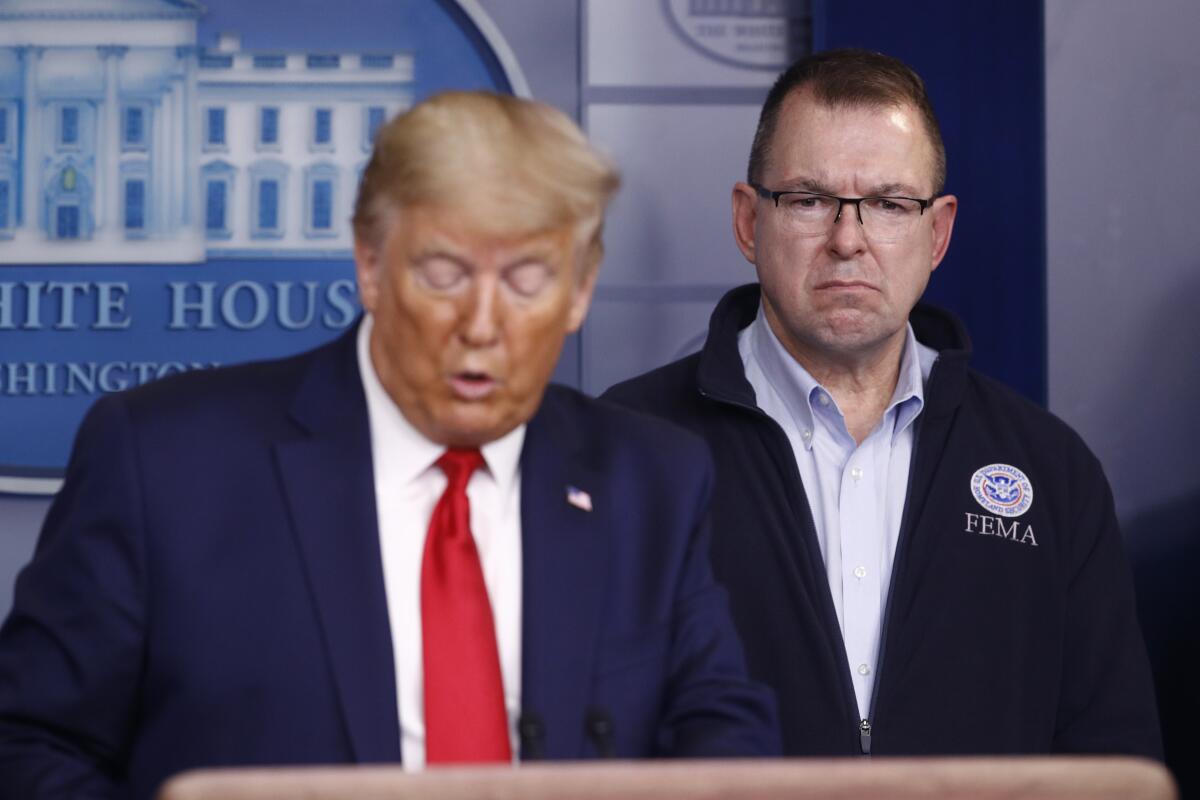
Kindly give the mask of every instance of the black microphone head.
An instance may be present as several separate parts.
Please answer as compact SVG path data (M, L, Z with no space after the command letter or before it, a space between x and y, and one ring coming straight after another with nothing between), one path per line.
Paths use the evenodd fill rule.
M606 759L615 758L614 725L611 715L607 710L597 707L590 707L585 714L584 725L586 734L592 741L595 746L600 757Z
M518 719L518 730L522 738L539 738L544 735L544 722L540 714L533 711L523 710Z
M545 735L545 726L542 716L535 711L523 710L518 719L517 726L519 738L520 758L525 761L540 760L543 756L543 746Z
M597 736L609 736L612 734L613 724L611 715L604 709L596 707L592 707L587 710L585 718L585 726L590 735Z

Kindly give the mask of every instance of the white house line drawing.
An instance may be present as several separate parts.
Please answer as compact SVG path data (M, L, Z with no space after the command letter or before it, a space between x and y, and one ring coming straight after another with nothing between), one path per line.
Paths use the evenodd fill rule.
M348 217L376 128L413 103L414 58L408 52L243 51L237 34L221 34L215 49L197 46L197 23L205 11L195 0L0 0L0 263L195 263L211 257L345 257L353 244Z

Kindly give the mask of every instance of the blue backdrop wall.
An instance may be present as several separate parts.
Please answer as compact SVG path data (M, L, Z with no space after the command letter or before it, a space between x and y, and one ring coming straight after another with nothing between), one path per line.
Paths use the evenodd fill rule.
M992 0L907 4L822 0L814 7L814 37L817 48L853 46L875 49L904 59L925 79L943 129L948 161L947 192L957 195L961 203L950 251L931 281L925 299L947 306L963 317L974 340L974 365L1044 405L1047 395L1046 358L1045 147L1044 122L1043 11L1042 2Z

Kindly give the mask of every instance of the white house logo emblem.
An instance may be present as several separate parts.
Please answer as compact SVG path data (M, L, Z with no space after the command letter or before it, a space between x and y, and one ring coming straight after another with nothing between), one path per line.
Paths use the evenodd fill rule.
M43 493L55 491L79 420L96 398L188 370L291 354L327 341L354 323L359 311L354 280L350 218L359 180L380 125L436 90L449 87L528 92L508 46L475 0L343 0L335 4L261 0L0 0L0 410L0 492Z
M1033 499L1033 488L1027 476L1018 468L1005 464L992 464L976 470L971 479L971 490L976 501L986 510L1005 517L1016 517L1026 512L1031 506Z
M662 0L663 12L673 29L687 44L713 60L733 66L777 72L797 58L809 52L812 26L809 3L804 0Z

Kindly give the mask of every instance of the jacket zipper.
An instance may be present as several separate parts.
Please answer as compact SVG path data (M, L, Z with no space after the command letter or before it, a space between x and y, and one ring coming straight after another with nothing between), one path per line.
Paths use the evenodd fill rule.
M706 399L735 407L759 417L767 423L774 426L786 442L786 436L780 424L759 408L725 396L714 395L708 392L702 387L697 386L698 393ZM871 755L871 739L872 725L869 719L864 718L856 721L856 732L858 736L860 749L863 755ZM852 677L849 672L849 667L843 656L841 660L844 671L844 675L849 678L848 686L853 686ZM848 699L851 708L857 708L857 701L852 689ZM798 468L796 468L795 480L798 486L802 486L799 479ZM873 693L870 705L873 711L875 697ZM886 631L886 612L882 625ZM794 464L794 455L789 452L792 456ZM857 713L853 716L857 719Z
M868 717L861 720L859 728L861 748L863 755L870 755L872 726L870 718L875 717L875 709L880 687L879 670L883 665L888 646L889 623L892 612L892 605L898 581L897 577L902 571L907 561L912 521L911 517L913 492L918 475L918 457L921 452L921 436L926 418L919 416L914 424L913 435L913 448L910 460L909 473L905 491L905 498L897 544L897 549L893 560L892 575L881 621L879 650L877 658L876 678L868 711ZM934 378L939 374L936 360L925 386L927 396L931 396L929 389L934 386Z

